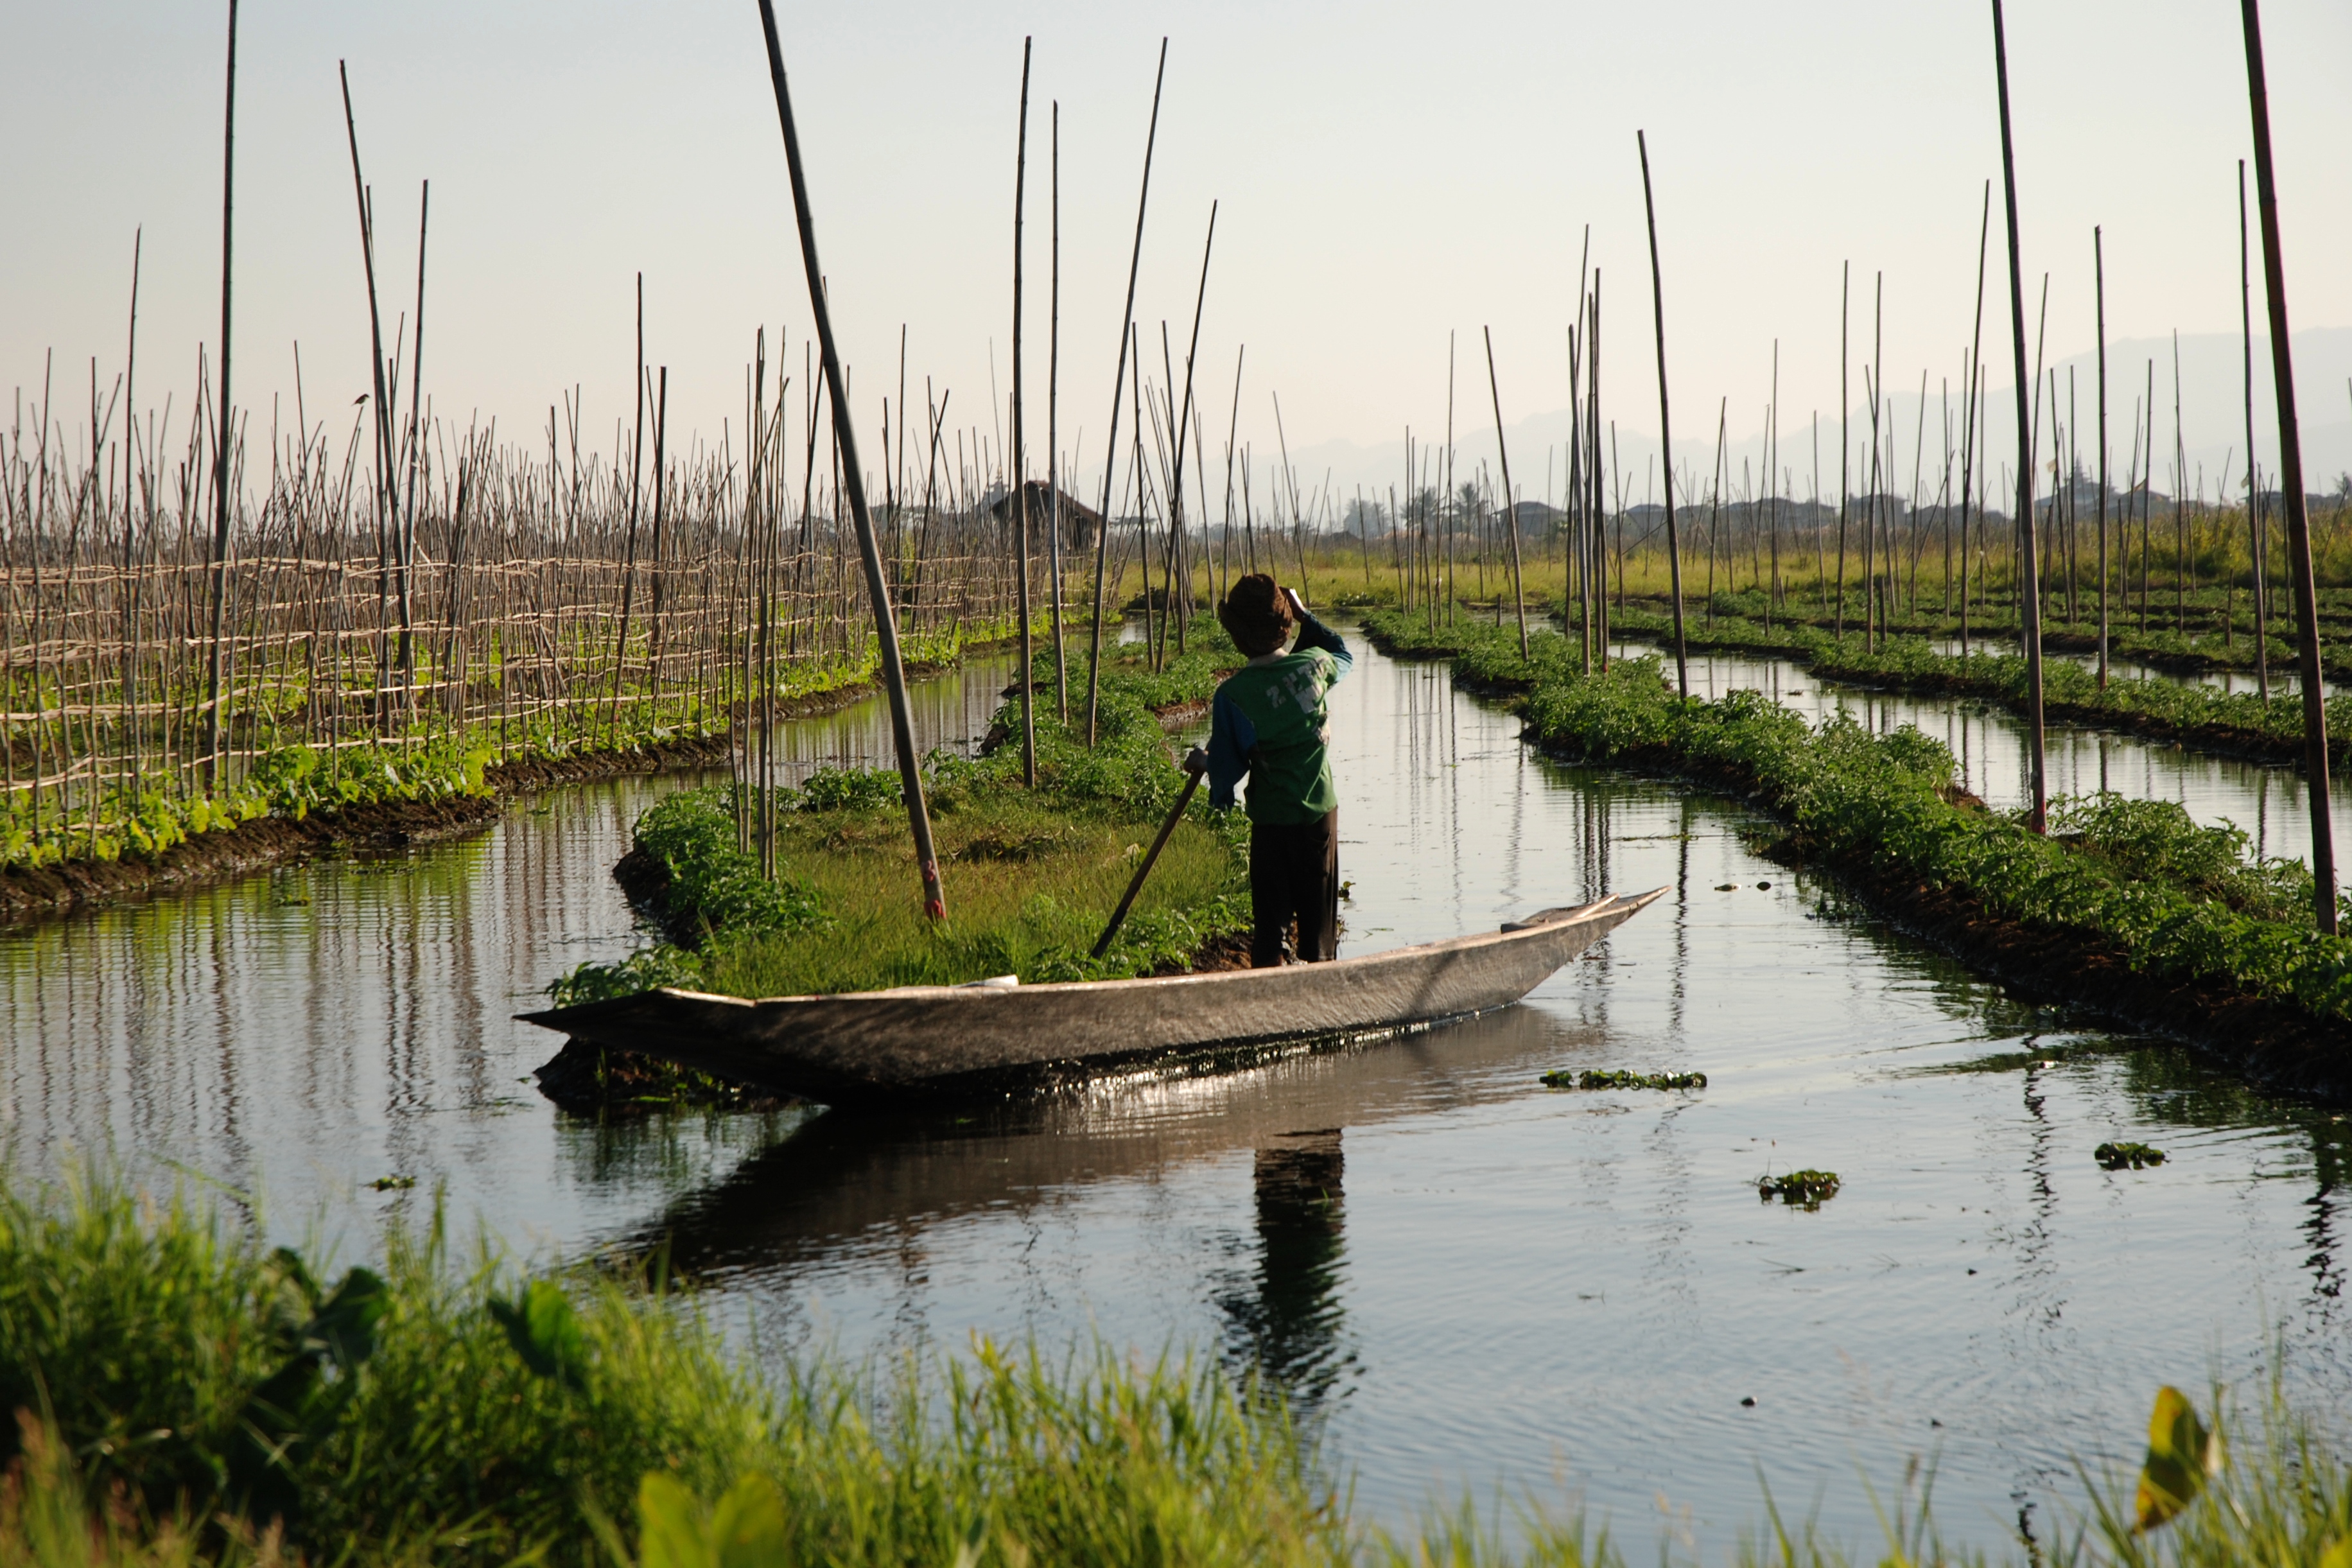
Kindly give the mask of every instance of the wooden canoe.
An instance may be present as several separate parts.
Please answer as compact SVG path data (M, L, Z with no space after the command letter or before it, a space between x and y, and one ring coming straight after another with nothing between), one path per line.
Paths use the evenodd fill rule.
M663 1058L724 1079L830 1104L975 1097L1228 1053L1244 1058L1270 1047L1380 1037L1507 1006L1658 897L1664 889L1544 911L1496 931L1320 963L1141 979L1025 985L1006 982L751 1000L664 988L618 999L520 1015L523 1019L583 1041Z

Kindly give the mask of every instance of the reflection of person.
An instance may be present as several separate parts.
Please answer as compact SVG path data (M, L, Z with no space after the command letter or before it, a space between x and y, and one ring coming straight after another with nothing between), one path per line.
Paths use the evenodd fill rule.
M1294 921L1297 961L1317 962L1336 958L1338 878L1337 796L1328 762L1327 691L1349 669L1353 658L1340 637L1314 618L1294 591L1278 588L1271 575L1254 573L1236 581L1218 611L1220 622L1249 662L1219 686L1213 702L1212 731L1205 756L1213 806L1230 808L1244 774L1249 779L1245 807L1252 825L1250 874L1254 910L1253 967L1282 964ZM1296 626L1297 645L1285 651Z

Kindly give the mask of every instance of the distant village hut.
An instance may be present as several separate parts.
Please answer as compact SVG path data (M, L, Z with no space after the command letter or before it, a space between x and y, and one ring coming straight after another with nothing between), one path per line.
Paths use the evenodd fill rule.
M1101 528L1101 515L1065 490L1059 492L1059 510L1065 551L1093 550ZM1044 480L1029 480L1024 486L1034 539L1042 542L1055 517L1056 489ZM1015 523L1012 496L1008 493L990 505L991 517L1010 530Z

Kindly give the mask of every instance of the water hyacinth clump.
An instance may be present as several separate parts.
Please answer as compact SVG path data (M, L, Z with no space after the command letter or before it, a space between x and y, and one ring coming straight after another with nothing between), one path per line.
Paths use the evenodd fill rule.
M1768 1203L1777 1197L1786 1204L1813 1211L1840 1190L1841 1181L1837 1173L1808 1168L1759 1178L1757 1184L1761 1198Z
M1590 1090L1621 1089L1666 1090L1697 1089L1707 1087L1707 1076L1702 1072L1661 1073L1646 1074L1625 1070L1583 1070L1580 1072L1562 1069L1544 1074L1541 1080L1549 1088Z

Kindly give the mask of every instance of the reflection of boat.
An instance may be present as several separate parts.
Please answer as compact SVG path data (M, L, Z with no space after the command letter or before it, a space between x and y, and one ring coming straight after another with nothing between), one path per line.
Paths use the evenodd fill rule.
M1658 897L1664 889L1543 912L1495 931L1322 963L1131 980L1028 985L989 983L753 1001L668 989L523 1016L527 1020L593 1044L648 1054L720 1077L830 1103L964 1097L1289 1042L1370 1037L1507 1006Z
M1417 1116L1459 1116L1487 1105L1538 1093L1538 1074L1566 1060L1594 1060L1606 1034L1550 1009L1517 1006L1361 1047L1286 1052L1244 1071L1141 1073L1103 1079L1076 1093L929 1109L798 1112L788 1134L710 1184L682 1194L618 1240L624 1250L665 1249L678 1270L698 1277L753 1271L796 1277L857 1259L919 1255L929 1236L988 1215L1014 1215L1026 1226L1076 1204L1086 1190L1104 1184L1157 1184L1189 1168L1286 1146L1335 1127L1349 1135Z

